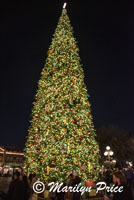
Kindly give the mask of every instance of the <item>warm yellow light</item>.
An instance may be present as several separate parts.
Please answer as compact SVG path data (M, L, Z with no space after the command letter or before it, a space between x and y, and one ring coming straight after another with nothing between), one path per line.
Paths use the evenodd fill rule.
M5 154L16 155L23 155L24 157L24 153L11 152L5 152ZM0 152L0 154L3 154L3 152Z

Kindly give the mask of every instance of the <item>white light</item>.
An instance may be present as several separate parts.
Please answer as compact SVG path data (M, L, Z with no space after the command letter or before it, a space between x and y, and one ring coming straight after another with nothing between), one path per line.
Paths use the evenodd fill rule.
M130 166L131 168L132 166L132 162L128 162L128 163Z
M11 152L5 152L5 154L18 155L24 155L24 153ZM3 152L0 152L0 154L3 154Z
M107 156L108 154L108 152L104 152L104 156Z
M110 156L112 156L114 154L113 151L110 151Z
M65 8L67 4L68 3L64 3L63 8Z
M107 146L106 149L109 150L110 150L110 146Z
M111 161L114 163L116 163L116 160Z

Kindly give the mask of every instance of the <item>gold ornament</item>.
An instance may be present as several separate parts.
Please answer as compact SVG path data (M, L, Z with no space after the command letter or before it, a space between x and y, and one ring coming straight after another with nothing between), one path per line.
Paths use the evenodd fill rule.
M81 135L82 133L82 129L78 129L77 132L78 135Z
M69 154L70 152L69 142L67 145L67 150Z
M50 123L48 121L46 124L46 127L48 127Z
M80 119L80 127L82 125L83 119Z
M52 48L47 51L47 55L53 54L51 53L53 52Z
M88 162L88 166L89 174L91 171L92 166L90 162Z
M47 166L47 175L49 175L49 166Z
M66 132L67 130L67 128L62 128L62 132Z
M67 121L67 117L64 117L64 120L63 120L65 124Z
M73 99L72 94L69 101L71 105L73 103Z
M47 103L45 106L45 111L47 111L50 107L49 103L48 105Z

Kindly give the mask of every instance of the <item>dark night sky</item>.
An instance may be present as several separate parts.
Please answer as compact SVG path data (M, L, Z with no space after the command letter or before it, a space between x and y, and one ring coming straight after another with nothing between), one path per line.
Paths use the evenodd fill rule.
M134 111L134 53L134 6L131 2L130 4L110 1L96 1L87 3L83 1L79 2L69 0L67 6L68 14L74 29L74 34L78 42L80 50L80 55L85 73L85 80L90 96L90 101L92 105L92 111L95 127L96 128L113 124L128 131L134 131L133 117ZM37 83L40 77L41 70L45 61L50 43L62 10L63 1L58 0L52 1L45 0L43 5L40 1L30 2L29 5L19 1L15 4L11 1L4 4L2 8L0 20L0 68L1 76L0 121L0 145L18 146L27 134L32 106L37 87Z

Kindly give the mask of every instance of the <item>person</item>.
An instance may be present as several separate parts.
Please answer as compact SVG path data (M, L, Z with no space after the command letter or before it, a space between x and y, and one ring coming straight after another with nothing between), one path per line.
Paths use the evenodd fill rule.
M131 189L127 186L127 182L125 176L122 172L115 172L113 175L113 181L116 187L117 186L123 186L123 191L121 192L113 193L113 200L133 200L133 197ZM109 200L109 197L106 196L104 199L105 200Z
M69 180L70 178L68 186L72 186L73 184L74 177L72 173L69 175Z
M129 165L128 168L126 172L126 177L128 186L131 188L132 187L133 179L133 171L131 167Z
M29 186L31 184L32 180L33 174L29 174L28 180Z
M133 182L132 186L134 189L134 167L132 167L133 177Z
M56 192L51 191L51 193L49 190L48 198L51 200L55 200L56 198ZM56 179L54 179L49 182L53 182L56 183Z
M104 175L104 179L107 185L107 186L111 186L110 185L112 182L112 169L108 168L107 169ZM109 196L110 196L110 192L106 192L106 195Z
M22 181L19 179L20 175L21 174L17 171L16 171L13 176L13 181L10 183L9 188L6 199L9 200L25 200L25 190L23 181Z
M32 181L33 174L29 174L28 180L29 190L29 196L31 197L33 194Z
M35 199L38 198L33 196L37 196L36 195L33 190L33 185L36 181L37 179L36 174L30 174L28 179L29 189L30 193L29 191L30 195L29 193L30 199L31 200L35 198Z
M22 180L24 184L26 197L26 200L28 200L30 196L30 188L28 182L27 177L24 173Z
M56 200L64 200L65 198L65 192L60 191L62 192L57 192L56 190ZM64 183L61 188L62 191L62 187L63 189L65 187L65 183Z
M118 167L116 167L115 170L115 172L119 172L120 171Z
M56 192L49 192L48 197L50 200L55 200L56 198Z
M80 183L81 183L81 179L78 175L76 176L75 177L75 178L73 182L73 187L74 187ZM80 200L81 194L80 192L73 192L73 200Z
M69 176L69 180L70 179L68 184L68 188L70 186L73 186L74 179L74 175L71 173ZM73 198L73 193L71 192L69 192L69 200L72 200Z

